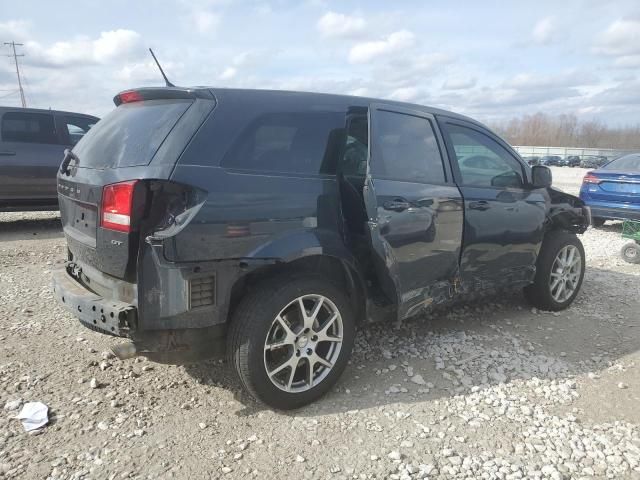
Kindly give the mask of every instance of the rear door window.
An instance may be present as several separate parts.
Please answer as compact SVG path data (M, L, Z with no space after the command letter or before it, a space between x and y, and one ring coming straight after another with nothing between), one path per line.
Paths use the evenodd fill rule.
M104 169L109 168L148 165L158 149L173 128L192 103L191 100L173 100L152 100L123 104L113 110L85 134L73 149L74 153L79 157L79 167Z
M46 144L55 144L59 143L55 128L53 115L42 113L16 112L8 112L3 115L1 129L2 140L8 142L16 142Z
M251 171L308 174L331 174L335 173L337 159L345 140L345 113L316 111L312 112L269 113L260 116L240 133L221 162L221 166L225 168Z
M348 176L364 176L366 172L368 156L368 117L366 113L349 114L347 117L346 138L345 143L338 166L341 173Z
M407 114L380 110L376 114L375 142L378 147L378 152L371 161L371 174L379 178L385 178L413 182L419 182L440 184L445 182L444 168L440 151L433 127L429 119Z

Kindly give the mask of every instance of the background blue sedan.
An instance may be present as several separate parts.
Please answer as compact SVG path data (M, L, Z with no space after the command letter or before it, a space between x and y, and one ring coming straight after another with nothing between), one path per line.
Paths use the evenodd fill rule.
M601 226L607 219L623 219L640 220L640 152L620 157L595 170L589 172L584 178L579 197L591 208L594 226Z

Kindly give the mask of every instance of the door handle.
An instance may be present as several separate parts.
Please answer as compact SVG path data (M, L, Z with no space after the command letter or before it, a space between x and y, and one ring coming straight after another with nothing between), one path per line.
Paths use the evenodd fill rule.
M478 201L474 201L469 203L468 206L469 209L474 210L484 211L489 209L490 207L489 202L485 200L480 200Z
M410 208L411 204L405 200L401 199L393 199L395 200L385 202L383 205L384 209L399 212L403 211Z
M0 156L13 156L17 153L16 152L12 151L0 151Z

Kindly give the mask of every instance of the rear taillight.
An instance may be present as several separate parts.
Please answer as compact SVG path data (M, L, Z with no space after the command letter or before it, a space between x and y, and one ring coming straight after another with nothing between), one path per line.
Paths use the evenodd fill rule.
M586 184L597 184L601 182L601 179L594 175L589 173L583 178L583 183Z
M127 233L131 231L131 218L133 202L134 190L137 180L130 181L107 185L103 187L103 191L101 207L101 226L104 228Z

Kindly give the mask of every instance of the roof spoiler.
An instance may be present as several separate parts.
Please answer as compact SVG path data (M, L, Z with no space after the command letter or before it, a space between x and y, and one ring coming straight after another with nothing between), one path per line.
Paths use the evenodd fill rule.
M215 98L210 90L198 88L196 89L189 88L171 87L148 87L123 91L114 96L113 101L117 107L124 103L130 103L147 100L180 99L190 99L194 100L198 98L214 100Z

